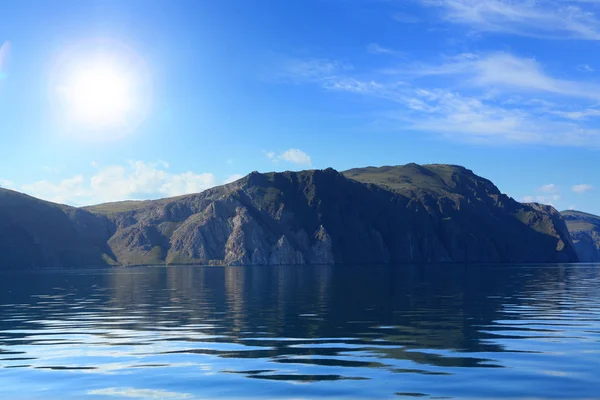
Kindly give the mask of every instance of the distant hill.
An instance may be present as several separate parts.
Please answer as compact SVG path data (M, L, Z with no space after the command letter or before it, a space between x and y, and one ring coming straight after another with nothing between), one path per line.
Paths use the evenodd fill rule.
M572 238L574 245L579 257L582 262L600 262L600 217L595 215L582 212L569 210L561 212L566 222Z
M0 196L0 231L2 267L32 268L93 265L98 263L126 265L155 264L269 265L290 264L453 262L570 262L578 259L561 215L550 206L519 203L503 194L489 181L460 166L408 164L404 166L354 169L341 173L332 169L262 174L254 172L235 182L194 194L152 201L108 203L80 209L48 203L14 192L3 190Z
M75 267L98 266L117 263L106 242L114 229L108 219L80 209L43 201L14 191L0 188L0 269L29 269Z

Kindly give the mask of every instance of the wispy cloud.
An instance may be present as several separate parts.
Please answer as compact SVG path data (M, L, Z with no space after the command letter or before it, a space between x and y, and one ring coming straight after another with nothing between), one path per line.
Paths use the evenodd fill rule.
M542 185L539 189L539 191L546 193L556 193L558 192L558 188L555 184L551 183L551 184Z
M520 93L524 91L538 92L596 100L600 100L600 85L593 82L578 81L556 78L545 72L543 66L535 59L522 57L506 52L496 52L491 54L478 55L469 53L461 54L451 58L447 61L437 65L416 65L404 70L388 71L415 77L422 77L443 75L460 77L463 84L484 88L495 88L506 91L516 91Z
M439 9L442 18L452 23L464 25L474 30L481 31L504 33L525 36L558 39L564 39L568 38L586 40L600 40L600 22L597 18L593 9L586 6L594 2L563 0L530 1L514 0L419 0L423 5Z
M579 194L585 193L593 189L593 186L590 184L580 184L572 186L572 191Z
M353 70L325 69L328 73L320 77L313 68L311 74L302 73L296 76L296 82L317 84L328 91L340 91L380 99L382 103L377 118L406 131L419 131L441 134L455 139L482 142L542 143L548 145L588 146L600 146L600 131L596 126L584 123L586 119L595 116L593 104L600 100L600 85L590 82L581 82L559 78L547 73L541 64L534 59L521 57L508 53L466 54L443 58L439 64L419 65L357 73ZM538 94L542 99L535 99L534 94Z
M281 160L289 162L294 164L310 166L312 165L312 161L310 156L301 150L296 148L292 148L282 152L278 154L272 151L266 152L266 156L271 160L276 163L280 162Z
M584 72L595 72L595 68L587 64L583 64L577 67L578 70Z
M403 56L406 54L405 53L386 47L383 46L377 43L371 43L367 45L367 52L371 54L382 55L399 56Z
M395 12L392 16L393 19L398 22L408 24L412 24L417 23L422 21L422 19L421 18L411 14L400 12Z
M81 174L55 182L48 180L43 180L28 184L21 185L20 189L29 194L50 201L75 205L86 205L95 203L131 199L144 199L179 195L191 193L196 193L216 185L216 180L214 175L210 173L197 174L190 171L178 174L169 173L165 169L165 163L149 163L142 161L131 161L126 165L113 165L99 168L94 175L88 178Z
M277 75L280 79L300 83L308 81L326 81L329 79L334 79L345 71L352 69L350 65L335 60L314 58L306 59L288 58L283 61L280 69Z

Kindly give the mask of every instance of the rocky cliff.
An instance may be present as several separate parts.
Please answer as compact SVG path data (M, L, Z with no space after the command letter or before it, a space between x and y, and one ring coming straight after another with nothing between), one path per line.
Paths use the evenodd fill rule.
M22 266L80 266L98 262L124 265L161 264L261 265L298 264L445 262L555 262L578 261L562 217L550 206L520 204L504 195L490 182L461 167L443 165L409 166L357 169L340 173L332 169L263 174L254 172L235 182L196 194L153 201L114 203L79 209L47 203L11 192L11 196L21 196L21 201L37 209L36 214L22 222L10 215L22 215L26 209L11 209L0 196L0 219L5 237L13 236L3 245L2 254L8 254L12 265L26 259L26 254L46 254Z
M561 213L566 223L571 235L577 254L581 262L600 262L600 217L598 216L578 211L563 211Z

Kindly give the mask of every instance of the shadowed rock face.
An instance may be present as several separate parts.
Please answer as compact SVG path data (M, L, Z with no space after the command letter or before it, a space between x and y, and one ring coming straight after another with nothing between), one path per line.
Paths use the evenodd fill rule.
M96 266L116 263L106 242L112 231L111 225L106 217L93 214L84 210L42 201L26 195L5 189L0 189L0 269L28 269Z
M54 258L36 255L36 260L20 267L67 266L87 265L98 259L123 265L155 264L271 265L292 264L444 262L557 262L578 261L565 225L558 212L549 206L521 204L504 195L490 182L461 167L443 165L408 166L356 169L340 173L334 169L262 174L255 172L235 182L197 194L153 201L115 203L79 209L55 205L11 192L25 202L33 202L41 209L35 220L45 226L56 227L37 232L37 238L66 235L60 247L45 239L39 243L31 239L32 225L15 218L8 218L3 198L0 199L1 234L14 236L2 249L16 263L27 254L61 254L66 244L76 249L86 249L85 257L70 256L57 263Z
M578 261L566 226L560 215L553 207L534 203L522 204L501 193L493 183L460 166L435 164L427 165L408 164L403 166L371 167L348 170L343 173L348 177L366 183L376 184L409 199L409 203L416 209L424 208L432 225L423 241L429 244L436 238L447 253L447 258L439 261L478 262L555 262Z
M598 216L578 211L563 211L561 213L566 223L571 235L577 254L581 262L600 262L600 217Z

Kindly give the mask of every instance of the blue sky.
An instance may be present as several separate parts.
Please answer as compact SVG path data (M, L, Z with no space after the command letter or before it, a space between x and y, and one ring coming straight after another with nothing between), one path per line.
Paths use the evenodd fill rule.
M76 205L128 199L156 198L199 191L251 172L331 167L341 170L359 166L404 164L409 162L461 164L492 180L504 192L518 200L551 203L559 209L574 208L600 214L600 78L600 0L564 0L517 1L501 0L321 0L123 1L3 1L0 16L0 142L4 151L0 161L0 185L46 199ZM125 107L129 114L113 126L78 125L68 118L81 101L65 102L62 95L79 70L109 60L117 65L133 94ZM113 98L106 110L117 107Z

